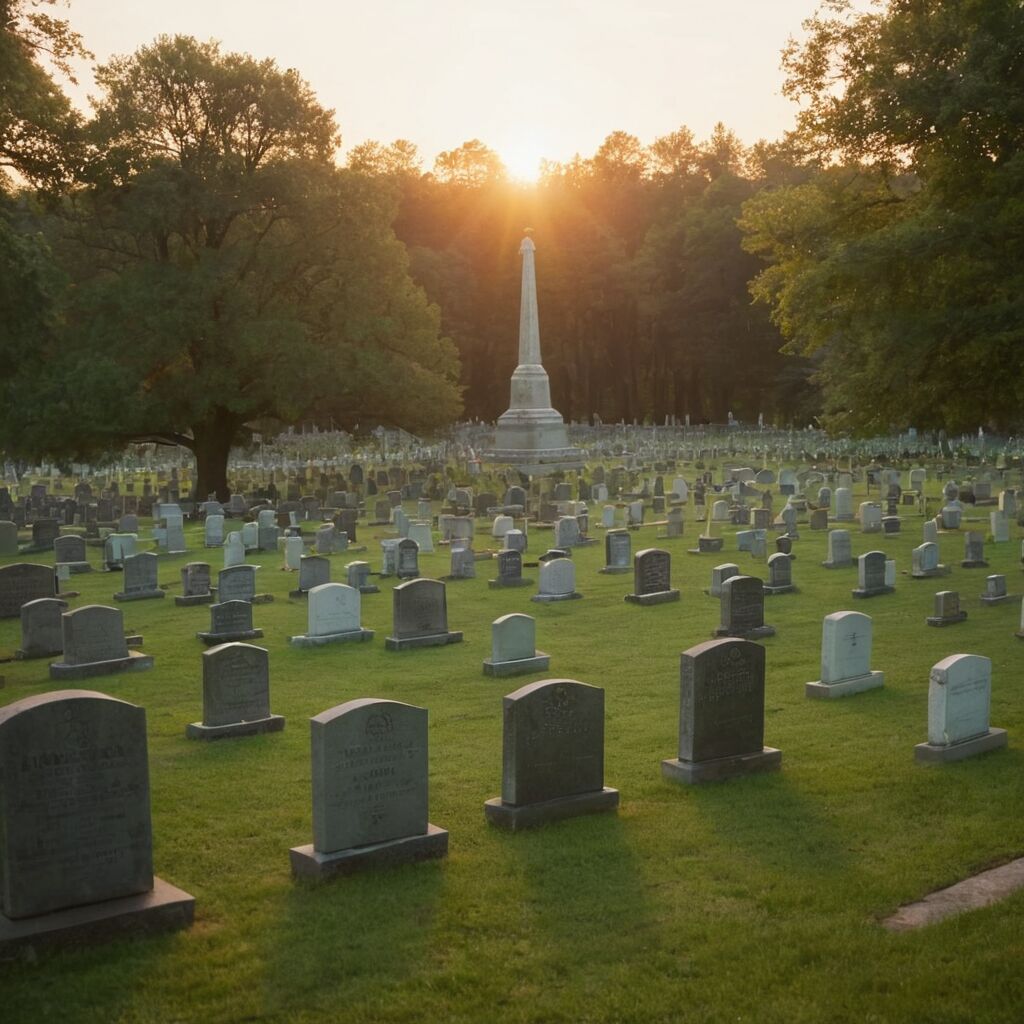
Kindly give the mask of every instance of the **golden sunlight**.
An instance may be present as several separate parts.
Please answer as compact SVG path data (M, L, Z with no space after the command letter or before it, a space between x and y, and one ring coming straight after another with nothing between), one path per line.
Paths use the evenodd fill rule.
M545 156L538 141L526 139L516 139L498 147L497 152L511 179L526 184L534 184L540 176L541 163Z

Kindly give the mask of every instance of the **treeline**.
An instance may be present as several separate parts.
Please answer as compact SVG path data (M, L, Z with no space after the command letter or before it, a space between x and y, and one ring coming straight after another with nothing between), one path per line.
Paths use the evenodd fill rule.
M400 202L394 230L409 249L411 273L441 310L443 329L458 347L466 414L490 422L507 409L509 377L516 363L520 279L518 246L524 227L532 227L536 244L542 347L556 405L566 418L662 422L669 416L724 423L730 411L739 419L805 424L815 413L819 397L808 383L810 362L779 353L783 340L764 307L753 303L748 286L763 264L744 249L738 221L744 203L761 190L788 182L801 174L778 146L760 144L749 150L721 124L708 140L698 141L685 127L646 146L626 132L611 133L593 156L562 164L546 163L538 184L528 187L510 180L498 156L477 139L440 155L429 173L424 171L410 142L365 143L350 154L349 167L392 183Z

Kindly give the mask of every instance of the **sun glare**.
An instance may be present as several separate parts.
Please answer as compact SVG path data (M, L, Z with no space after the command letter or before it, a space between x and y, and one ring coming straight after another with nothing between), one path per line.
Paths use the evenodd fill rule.
M528 141L519 141L500 147L498 153L510 177L515 180L525 184L533 184L539 179L541 163L544 158L539 146Z

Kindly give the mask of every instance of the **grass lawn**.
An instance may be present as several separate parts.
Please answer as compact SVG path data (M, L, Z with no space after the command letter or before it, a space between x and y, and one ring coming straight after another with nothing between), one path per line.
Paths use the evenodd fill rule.
M185 739L185 724L201 719L201 630L209 623L208 607L176 608L172 599L123 604L126 630L141 633L156 666L149 672L99 678L80 684L147 708L156 873L197 898L192 930L0 963L0 1021L75 1022L379 1021L896 1022L1018 1022L1024 1019L1024 894L914 933L890 934L877 923L903 903L1024 853L1024 642L1016 639L1021 601L986 608L978 602L987 573L1006 572L1011 594L1024 590L1016 526L1009 544L985 545L990 569L961 570L962 536L940 535L941 560L954 570L941 580L910 580L911 549L921 541L921 517L908 515L900 536L852 534L854 555L878 548L898 560L897 593L865 601L851 599L857 569L825 571L826 534L802 525L792 574L800 592L766 598L767 701L765 742L784 752L781 773L686 789L661 780L660 761L677 753L679 653L711 637L719 602L704 595L713 565L731 560L756 576L767 569L736 550L730 526L722 554L689 556L697 531L690 507L683 539L659 541L650 525L632 534L633 552L652 545L670 549L681 602L645 608L623 603L632 575L600 575L604 542L574 552L581 602L531 604L532 587L491 592L492 564L477 562L478 579L448 583L449 626L466 634L460 646L387 653L393 579L381 580L382 593L362 597L363 625L378 631L373 643L291 650L286 637L305 631L306 602L287 598L296 576L279 570L279 555L254 555L258 589L276 597L253 611L270 653L272 710L288 719L283 734L201 743ZM341 702L368 695L424 705L430 712L430 821L451 831L448 859L312 885L292 882L287 849L312 841L308 718ZM606 784L622 791L620 811L508 835L485 824L482 802L501 793L501 696L540 676L490 680L482 675L493 618L516 610L537 617L537 646L551 655L550 677L574 678L606 689ZM916 765L912 747L926 738L928 676L932 664L952 653L977 653L993 659L992 725L1008 728L1010 748L956 765ZM806 700L803 683L820 677L821 617L845 608L874 618L873 668L885 671L885 688L836 701ZM44 660L1 664L0 704L53 689ZM189 527L190 554L161 560L160 582L180 594L179 568L193 558L221 568L221 553L203 551L201 528ZM97 573L72 577L73 606L112 602L121 576ZM938 630L924 625L937 589L959 589L967 622ZM363 557L379 568L381 528L359 528L367 555L333 555L333 578L344 582L344 563ZM15 619L0 622L0 656L12 656L21 632ZM448 550L420 557L424 576L447 574ZM965 526L988 531L988 508L965 512ZM528 557L536 557L553 538L537 530ZM489 542L487 524L478 519L478 549Z

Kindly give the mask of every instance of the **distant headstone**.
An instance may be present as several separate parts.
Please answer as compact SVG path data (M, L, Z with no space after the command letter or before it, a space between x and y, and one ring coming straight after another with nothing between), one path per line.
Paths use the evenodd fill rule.
M213 600L213 594L211 590L211 568L208 563L200 562L192 562L181 568L182 594L175 596L175 606L189 606L201 604L210 604Z
M765 675L765 650L757 644L739 638L723 638L698 644L681 654L680 673L680 704L678 757L662 761L662 775L668 779L683 784L696 784L778 769L781 765L781 751L764 745Z
M124 562L123 591L114 594L114 599L122 602L148 599L163 598L167 595L158 585L158 556L151 552L142 552L137 554L125 557Z
M764 589L762 580L756 577L741 575L724 580L721 587L720 606L720 627L713 632L716 637L727 637L753 639L776 635L774 628L764 624Z
M483 671L485 675L499 677L546 671L550 664L550 656L535 648L536 623L531 616L515 613L502 616L492 623L492 657L483 660Z
M346 564L346 577L348 585L356 589L362 594L368 594L379 593L379 587L369 582L370 568L369 563L362 561L357 561Z
M417 647L446 645L463 641L463 633L448 630L445 583L437 580L415 579L396 586L393 590L393 635L386 638L385 645L387 650L394 651Z
M224 514L212 514L206 516L204 524L204 546L208 548L222 546L224 541L225 531L224 525L225 519Z
M872 551L858 556L858 587L851 592L855 598L868 598L894 592L894 587L886 583L886 560L884 552L878 551Z
M8 520L0 521L0 556L9 556L18 554L19 549L18 544L18 528L16 523Z
M720 598L722 586L725 581L740 574L738 566L732 563L724 563L713 568L712 571L710 588L706 593L715 598Z
M269 703L269 655L266 649L245 643L231 642L212 647L202 654L203 678L203 721L186 726L186 737L193 739L209 740L277 732L284 728L285 720L282 716L271 714Z
M450 554L450 572L447 578L452 580L469 579L475 578L475 555L471 548L455 547L453 544Z
M941 627L962 622L967 619L967 612L960 608L960 602L959 593L955 591L939 591L934 596L934 614L926 618L926 623L931 626Z
M428 783L427 710L394 701L363 698L347 702L311 718L311 737L313 808L313 843L290 850L292 872L299 877L325 878L374 866L395 864L444 856L448 847L448 832L428 822ZM414 581L401 586L415 586L427 581Z
M16 655L19 659L29 659L54 656L63 652L63 627L61 615L69 608L67 602L54 598L41 598L25 603L21 608L21 643Z
M995 605L1004 603L1010 600L1011 596L1007 590L1007 577L1002 574L993 574L986 577L986 592L980 596L981 603L987 605Z
M623 596L626 602L642 605L650 605L678 601L680 597L680 590L671 588L671 557L668 551L652 548L637 552L634 558L634 593Z
M505 587L517 587L531 584L533 580L522 577L522 554L517 550L503 550L498 552L496 558L498 565L498 574L496 578L489 581L489 588L494 589Z
M244 564L223 569L218 572L217 600L221 603L238 600L252 602L256 599L256 566Z
M567 679L550 679L526 685L504 697L502 796L485 802L486 819L494 825L514 830L585 814L615 810L619 801L619 792L604 786L604 689Z
M397 554L396 573L399 579L411 580L419 576L419 545L414 539L404 538L397 542L396 550Z
M605 536L605 565L599 572L605 574L617 574L629 572L632 567L631 552L631 538L628 530L622 529L608 530Z
M841 486L836 488L833 496L835 508L833 517L837 522L852 521L854 517L852 506L852 493L849 487Z
M555 546L564 549L575 547L580 543L580 534L578 522L574 516L562 516L555 523Z
M961 562L961 568L984 568L989 566L984 556L984 535L979 531L967 531L964 535L964 558Z
M314 588L330 582L330 561L326 556L318 555L301 556L299 570L298 588L288 595L293 598L305 597Z
M56 597L56 578L53 566L30 563L15 563L0 567L0 619L18 617L22 606L26 603L41 598Z
M912 578L931 578L944 575L949 572L948 568L939 562L939 548L937 543L931 542L925 542L912 550L912 566L910 574Z
M50 678L57 681L77 680L94 676L126 671L140 671L152 668L154 659L137 650L129 650L124 632L122 611L118 608L95 605L88 605L62 614L62 639L63 659L49 664Z
M53 542L55 562L58 566L66 566L70 573L75 574L91 572L92 567L88 560L85 538L75 535L60 536Z
M556 557L549 560L541 560L539 572L538 593L531 597L531 601L544 603L549 602L579 599L583 596L575 590L575 566L571 559L566 557Z
M308 647L341 642L362 642L372 640L375 632L361 627L361 595L357 588L338 583L325 583L312 588L308 594L308 622L306 635L290 637L290 644L299 647Z
M231 599L210 606L211 622L209 631L196 633L197 637L209 646L217 645L236 641L245 641L262 637L262 630L253 628L253 606L251 602L237 599Z
M870 670L872 642L872 619L865 614L853 611L841 611L825 616L823 622L821 658L821 680L805 684L805 695L811 698L830 698L846 696L883 686L883 672Z

